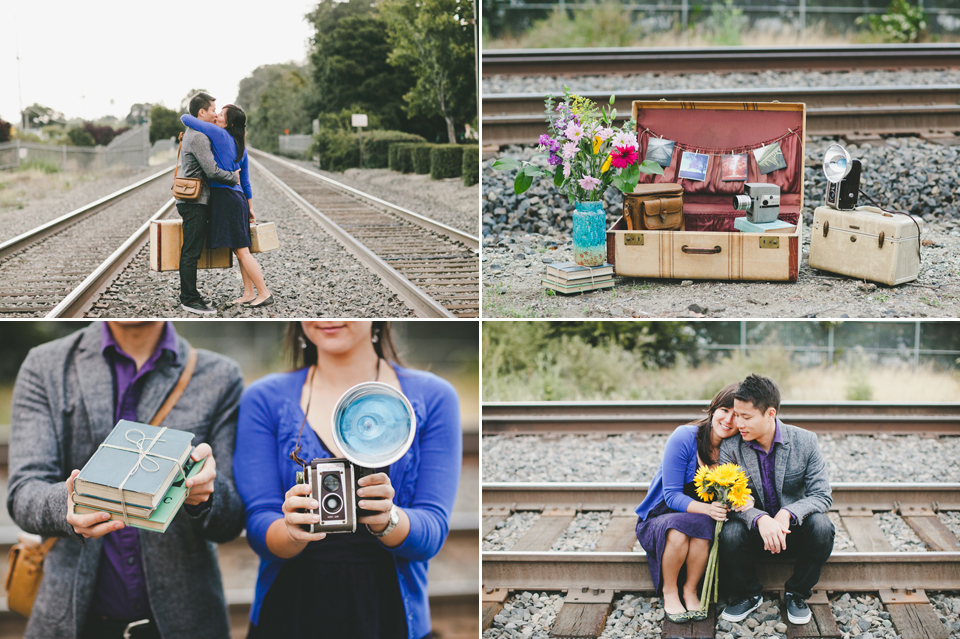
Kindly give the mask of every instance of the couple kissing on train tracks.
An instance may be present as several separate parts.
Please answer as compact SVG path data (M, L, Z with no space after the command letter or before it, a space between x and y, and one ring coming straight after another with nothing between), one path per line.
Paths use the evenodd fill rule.
M729 597L721 618L731 623L741 622L762 604L763 585L757 576L756 565L764 557L781 556L796 560L793 575L784 583L786 615L792 624L805 624L812 618L807 602L834 547L835 527L826 514L833 502L825 463L815 433L783 423L779 418L780 391L771 379L753 374L739 383L726 386L714 397L703 419L677 428L665 444L664 457L639 508L636 535L646 553L652 581L664 601L665 617L677 624L706 619L710 603L716 600L718 574ZM706 575L704 589L698 592L698 583ZM686 567L685 579L680 584L681 568Z
M181 136L175 178L200 179L200 189L192 200L178 200L176 207L182 219L183 240L179 265L181 307L185 311L199 315L213 315L218 312L200 294L197 287L198 262L205 243L208 249L229 248L237 257L243 283L243 294L239 297L226 303L225 307L241 306L255 308L271 305L275 302L266 284L259 264L250 251L251 243L250 224L256 221L253 209L245 135L246 115L241 107L230 104L217 111L215 98L201 90L189 100L189 113L180 117L187 130Z

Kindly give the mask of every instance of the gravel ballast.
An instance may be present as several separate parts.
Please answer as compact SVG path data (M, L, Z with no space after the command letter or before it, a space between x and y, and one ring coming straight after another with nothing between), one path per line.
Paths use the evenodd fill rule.
M893 288L810 268L807 264L813 209L822 202L826 183L820 168L823 150L834 140L814 137L807 141L803 216L805 221L798 279L796 283L741 282L617 277L615 288L568 296L547 294L540 281L548 263L573 261L570 226L573 207L548 181L538 180L524 195L513 194L514 171L495 171L492 158L483 161L483 238L484 314L488 317L953 317L960 315L960 201L952 195L960 188L960 146L946 146L915 138L890 138L884 143L846 144L851 155L864 161L861 188L885 206L906 210L922 219L924 244L918 280ZM622 195L611 187L605 194L608 227L622 214ZM506 147L500 156L530 160L536 153L536 147Z
M498 523L495 529L489 533L483 542L482 551L509 551L513 546L540 518L540 514L535 512L518 512L511 515L503 521Z
M919 538L913 529L898 515L892 512L874 513L874 517L880 528L886 535L895 551L902 552L924 552L928 550L926 546Z
M661 462L668 435L629 433L598 437L581 435L562 435L548 439L535 436L486 436L482 438L483 482L650 482ZM819 440L831 482L960 482L960 437L921 438L913 435L895 436L851 436L843 438L820 434Z
M568 527L557 539L551 548L552 551L568 552L573 551L594 551L606 524L610 522L611 512L579 512L574 520Z
M233 269L198 270L198 288L218 310L219 317L411 317L414 313L374 275L256 170L252 170L251 179L254 195L254 212L260 222L275 222L280 243L280 249L255 255L264 273L265 280L275 299L274 305L258 309L224 306L242 294L242 280L235 258ZM89 316L112 317L197 317L182 310L179 301L179 275L177 271L157 273L148 270L145 248L102 298L109 308L95 311Z

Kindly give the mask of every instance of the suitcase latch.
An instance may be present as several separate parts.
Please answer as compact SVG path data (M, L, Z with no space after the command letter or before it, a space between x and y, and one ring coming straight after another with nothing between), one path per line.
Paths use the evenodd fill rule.
M882 248L883 244L884 244L885 234L882 230L879 234L878 239L879 248L883 249Z
M857 241L857 237L855 235L851 235L850 237L850 241L852 242L856 242Z
M624 246L640 246L644 245L644 234L640 233L624 233Z
M829 221L825 221L823 225L823 237L827 237L829 230Z
M778 249L780 245L780 238L776 236L772 237L763 237L759 238L759 248Z

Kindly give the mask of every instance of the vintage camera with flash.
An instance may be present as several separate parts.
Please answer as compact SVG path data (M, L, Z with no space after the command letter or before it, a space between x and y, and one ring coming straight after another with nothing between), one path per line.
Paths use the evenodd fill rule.
M747 211L747 219L752 223L760 224L777 221L779 215L780 203L780 189L777 185L766 183L744 183L744 193L733 196L733 206L736 211Z
M366 382L349 389L338 401L333 411L331 429L334 442L345 458L315 459L297 475L297 483L311 486L311 496L319 505L318 509L301 511L319 515L319 522L300 526L311 533L347 533L356 531L358 517L377 514L377 511L358 509L356 493L359 479L373 474L379 469L383 473L406 453L413 441L416 429L416 417L409 401L401 392L382 382Z
M844 147L838 144L831 144L824 153L823 172L828 182L825 203L829 207L840 210L852 210L857 207L861 172L861 162L857 159L852 159Z

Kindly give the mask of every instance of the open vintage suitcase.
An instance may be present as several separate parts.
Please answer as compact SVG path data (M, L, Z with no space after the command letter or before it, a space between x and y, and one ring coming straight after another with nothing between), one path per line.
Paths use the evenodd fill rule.
M637 123L641 160L645 155L648 141L652 135L675 141L672 161L662 176L641 174L641 183L671 182L683 185L683 231L629 231L623 218L618 219L607 232L607 260L620 276L690 279L796 281L800 262L802 222L805 105L800 103L681 102L661 100L633 102L633 116ZM747 214L732 207L733 195L743 193L744 182L775 183L782 189L779 219L797 225L793 232L741 233L734 228L734 220ZM676 177L684 150L711 154L705 181L693 181ZM762 176L752 150L779 141L787 167ZM721 181L720 154L748 153L748 175L745 181Z

